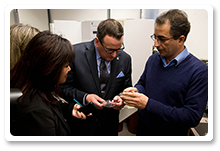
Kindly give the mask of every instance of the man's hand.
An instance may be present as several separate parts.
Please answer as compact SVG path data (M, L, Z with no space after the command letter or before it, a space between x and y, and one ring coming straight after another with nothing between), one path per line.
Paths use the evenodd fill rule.
M95 94L88 94L86 97L86 99L87 103L92 102L99 108L97 109L101 109L99 110L103 109L103 108L105 104L105 100L104 100Z
M122 100L119 96L115 96L113 99L111 104L115 105L114 106L113 109L117 110L121 110L124 106L125 105Z
M133 92L138 92L137 88L133 87L129 87L127 88L122 92L130 92L135 93Z
M146 106L148 101L148 97L141 93L133 92L134 93L128 92L123 92L121 96L120 96L124 103L124 104L135 107L139 109L144 109Z

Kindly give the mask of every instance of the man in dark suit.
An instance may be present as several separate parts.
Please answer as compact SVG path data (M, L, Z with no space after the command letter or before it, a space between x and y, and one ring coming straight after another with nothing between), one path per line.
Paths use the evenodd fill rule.
M74 62L70 63L71 70L68 75L67 79L65 83L61 85L62 91L64 96L68 102L72 102L74 98L82 104L84 105L92 101L98 108L97 112L93 113L93 115L82 121L79 121L80 125L77 127L69 121L72 129L78 129L73 131L74 135L99 136L114 136L118 135L119 115L119 111L124 105L118 94L123 91L126 87L132 86L131 75L131 57L125 52L122 50L125 48L123 42L123 34L124 34L122 25L117 21L113 19L107 19L100 23L97 29L97 37L90 42L86 42L74 45L75 53L75 58ZM106 106L106 100L114 100L114 107Z

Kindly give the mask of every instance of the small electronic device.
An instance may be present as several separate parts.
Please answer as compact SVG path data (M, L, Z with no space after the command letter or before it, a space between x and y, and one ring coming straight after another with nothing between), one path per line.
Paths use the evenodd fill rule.
M104 102L105 106L103 107L112 108L116 105L112 104L112 101L111 100L107 100Z
M97 111L98 107L97 109L96 105L92 102L89 103L77 110L80 112L82 112L86 115L90 114L88 113L93 113Z

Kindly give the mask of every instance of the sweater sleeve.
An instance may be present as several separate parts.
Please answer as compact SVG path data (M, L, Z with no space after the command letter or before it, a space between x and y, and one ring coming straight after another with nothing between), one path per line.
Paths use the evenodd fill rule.
M192 81L190 83L188 87L188 90L185 97L185 102L184 106L179 108L175 107L173 107L164 104L159 101L149 98L149 100L144 110L160 117L162 118L165 123L174 125L179 126L195 127L200 121L204 112L207 103L208 97L208 70L204 70L196 74L192 77Z

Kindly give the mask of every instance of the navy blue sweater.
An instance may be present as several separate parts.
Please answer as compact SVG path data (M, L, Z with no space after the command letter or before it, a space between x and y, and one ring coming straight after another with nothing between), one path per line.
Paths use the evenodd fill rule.
M135 86L139 92L144 94L150 98L144 110L139 110L139 118L145 125L154 129L160 129L163 131L173 131L177 130L177 133L181 131L186 131L191 127L195 127L200 121L204 112L208 98L208 66L195 57L191 53L178 65L164 68L161 59L157 53L149 58L146 64L145 69L138 82Z

